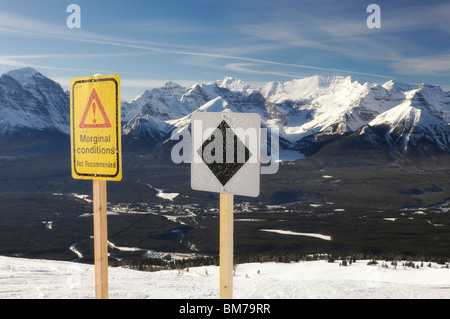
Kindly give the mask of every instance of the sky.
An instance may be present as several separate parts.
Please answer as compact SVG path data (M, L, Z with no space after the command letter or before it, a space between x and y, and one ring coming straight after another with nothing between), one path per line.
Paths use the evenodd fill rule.
M428 83L441 85L444 90L450 90L450 1L415 1L345 0L341 1L261 0L150 0L107 1L63 0L18 0L12 1L0 0L0 74L22 67L31 66L69 90L70 79L98 74L120 74L122 99L130 100L149 88L161 86L169 80L187 86L198 82L207 83L222 79L227 76L238 78L255 86L271 81L283 82L315 75L332 76L350 76L356 80L383 83L391 79L412 84ZM80 28L69 28L66 21L74 11L66 12L71 3L80 7ZM380 28L368 28L367 19L373 22L373 11L367 12L369 4L379 5Z

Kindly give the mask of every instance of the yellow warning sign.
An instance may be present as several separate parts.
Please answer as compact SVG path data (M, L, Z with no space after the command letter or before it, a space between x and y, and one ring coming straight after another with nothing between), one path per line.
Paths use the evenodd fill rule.
M71 143L72 165L72 176L76 179L109 180L118 181L122 179L121 144L120 89L120 78L117 74L109 76L96 76L84 78L71 79Z

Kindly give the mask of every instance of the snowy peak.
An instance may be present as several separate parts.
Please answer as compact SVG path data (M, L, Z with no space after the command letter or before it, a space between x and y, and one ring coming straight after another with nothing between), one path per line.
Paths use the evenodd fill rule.
M423 84L415 93L411 100L411 104L416 107L431 113L431 114L448 122L450 122L450 92L443 92L440 86Z
M333 76L334 77L315 76L304 78L305 79L297 79L283 83L279 82L272 82L265 85L260 90L264 97L268 99L272 102L279 103L285 100L299 101L300 100L314 98L324 94L328 94L340 90L347 88L352 86L352 82L351 77Z
M419 88L419 85L409 84L401 82L395 80L390 80L388 81L382 85L385 89L390 91L393 92L404 92L414 90Z
M402 151L406 152L410 144L415 145L422 140L436 144L441 149L445 151L450 151L450 94L447 92L443 92L439 86L421 84L419 88L404 92L404 100L400 103L384 112L368 123L368 127L384 127L384 138L391 147L399 145Z
M371 125L388 124L396 124L406 117L406 113L413 112L417 114L422 113L426 113L434 117L438 120L449 122L450 118L449 116L450 110L450 92L443 92L439 86L427 85L422 84L419 88L408 91L402 92L403 100L394 107L391 108L370 123Z
M61 86L55 82L46 77L31 67L26 67L28 68L24 68L10 71L1 76L4 77L8 77L16 81L19 85L25 89L33 92L37 92L38 88L49 91L50 90L62 90ZM51 91L46 93L52 93Z
M32 68L23 68L3 74L0 78L0 134L9 133L24 127L42 130L47 129L69 133L69 107L70 101L68 93L64 91L60 85L44 76Z
M123 134L127 135L145 138L149 137L155 140L160 140L164 138L173 128L171 125L162 120L148 116L135 117L123 126Z
M222 80L220 80L216 82L217 86L221 88L225 88L233 92L239 92L245 94L250 94L256 90L249 85L245 83L241 80L236 78L228 77L226 77Z
M254 90L251 87L240 80L227 77L223 80L207 84L196 84L188 88L184 88L175 83L171 82L167 83L164 87L145 91L143 94L129 102L123 103L123 108L127 114L126 120L129 121L134 118L127 115L134 114L138 117L152 116L165 121L170 121L182 118L194 112L209 102L221 97L220 98L234 106L238 110L240 105L244 105Z
M186 89L173 82L168 82L162 87L144 91L142 94L129 102L123 102L122 105L123 116L122 120L126 122L130 121L136 116L152 116L160 119L167 120L175 118L183 115L176 106L177 102L186 90Z
M182 89L182 86L175 82L171 81L167 82L163 87L164 89L171 90L177 90Z
M10 71L6 73L6 75L12 78L22 85L25 86L29 86L34 85L36 84L35 77L38 77L43 78L44 76L40 73L34 69L30 67L26 67L26 68L19 69Z

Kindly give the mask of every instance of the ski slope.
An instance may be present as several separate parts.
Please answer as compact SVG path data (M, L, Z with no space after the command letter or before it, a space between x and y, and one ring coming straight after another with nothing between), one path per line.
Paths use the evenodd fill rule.
M369 266L366 261L358 261L347 267L339 266L339 262L313 261L294 263L255 263L238 265L234 277L234 299L314 299L318 298L343 299L431 299L450 298L450 270L433 263L430 268L427 263L417 269L403 267L400 261L396 271L389 263L389 268L382 268L381 264ZM69 262L0 257L0 299L94 299L94 266ZM175 270L171 271L145 272L121 268L109 268L109 299L219 299L219 266L205 266L182 271Z

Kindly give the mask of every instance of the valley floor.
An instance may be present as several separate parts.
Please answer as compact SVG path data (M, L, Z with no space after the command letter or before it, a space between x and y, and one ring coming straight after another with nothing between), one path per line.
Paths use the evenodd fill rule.
M324 261L313 261L294 263L255 263L238 265L234 277L234 298L239 299L393 299L450 299L450 271L441 265L424 263L416 262L419 268L403 267L400 261L396 269L388 262L388 268L381 267L383 261L375 265L367 265L368 260L359 260L346 267L340 266L338 261L331 263ZM69 262L0 257L0 299L95 299L94 284L94 267L91 265ZM182 271L177 270L153 272L145 272L121 268L109 268L109 295L111 299L219 299L219 266L206 266Z

